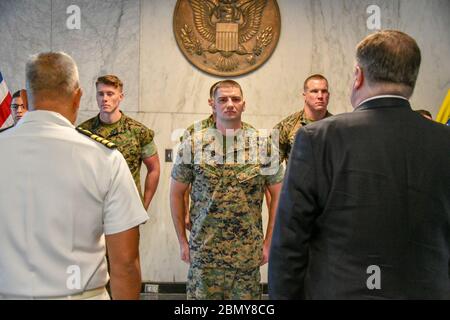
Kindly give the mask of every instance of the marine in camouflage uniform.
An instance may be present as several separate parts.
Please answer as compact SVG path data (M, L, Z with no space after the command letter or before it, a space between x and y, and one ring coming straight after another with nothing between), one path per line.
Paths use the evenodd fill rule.
M191 199L192 199L191 212L192 228L189 241L190 257L190 267L188 276L187 291L188 299L259 299L261 294L259 268L262 258L262 250L264 238L261 212L265 187L279 183L283 180L284 171L278 160L250 161L251 149L255 147L257 131L248 124L242 123L242 132L252 139L244 139L244 143L227 146L223 135L215 129L215 124L211 127L195 132L181 145L177 159L172 171L172 179L185 184L192 184ZM229 163L225 160L239 158L245 159L244 163L236 161ZM230 288L232 283L234 287L232 292L223 291L224 286Z
M112 124L108 124L101 122L99 115L88 120L82 123L80 127L100 136L114 143L125 158L134 180L142 200L143 197L140 180L140 172L142 160L157 154L157 148L154 142L154 132L139 122L127 116L121 112L122 114L120 120L117 122Z
M278 130L279 136L280 162L284 161L288 162L289 155L293 146L296 134L301 127L313 122L332 116L327 110L330 94L328 87L328 81L322 74L314 74L305 79L303 86L304 105L302 110L291 115L284 119L274 127L274 130Z
M304 109L287 117L277 124L274 129L279 131L279 144L280 158L280 162L286 161L287 164L289 155L293 146L296 134L301 127L315 121L306 119ZM333 115L327 111L324 119Z
M189 137L191 137L194 133L207 128L214 128L215 124L215 119L213 114L210 115L210 116L200 121L196 121L196 122L187 127L184 133L180 138L180 142L182 142ZM186 214L185 221L187 230L191 230L191 225L189 209L190 207L189 203L193 204L189 200L189 196L191 188L190 188L186 191L185 202ZM242 123L250 126L244 122Z

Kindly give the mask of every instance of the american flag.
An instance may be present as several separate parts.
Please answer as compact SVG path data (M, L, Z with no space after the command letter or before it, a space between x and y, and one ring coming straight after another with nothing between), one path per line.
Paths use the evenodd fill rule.
M11 95L5 82L1 73L0 71L0 129L3 128L9 127L9 126L13 125L13 121L10 108L11 99Z

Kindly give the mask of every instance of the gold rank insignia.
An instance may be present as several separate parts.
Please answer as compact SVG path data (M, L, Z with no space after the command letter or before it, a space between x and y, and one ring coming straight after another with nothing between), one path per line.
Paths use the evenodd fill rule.
M114 149L118 147L112 142L102 137L95 134L94 134L88 130L84 129L81 127L76 127L76 130L81 133L102 144L108 148L110 149Z

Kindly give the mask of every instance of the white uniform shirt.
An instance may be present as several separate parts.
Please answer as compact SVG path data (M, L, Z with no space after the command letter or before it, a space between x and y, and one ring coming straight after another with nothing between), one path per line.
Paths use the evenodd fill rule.
M27 113L15 127L0 134L0 297L34 298L71 295L104 286L108 279L104 235L122 232L145 222L148 218L125 160L119 151L110 149L77 131L67 119L58 113L47 111L32 111Z

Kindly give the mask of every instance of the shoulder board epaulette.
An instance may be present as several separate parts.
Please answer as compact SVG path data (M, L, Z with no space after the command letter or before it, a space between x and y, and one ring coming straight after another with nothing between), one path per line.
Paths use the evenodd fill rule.
M88 130L84 129L81 127L76 127L76 130L81 133L102 144L110 149L114 149L118 147L112 142L102 137L95 134L94 134Z

